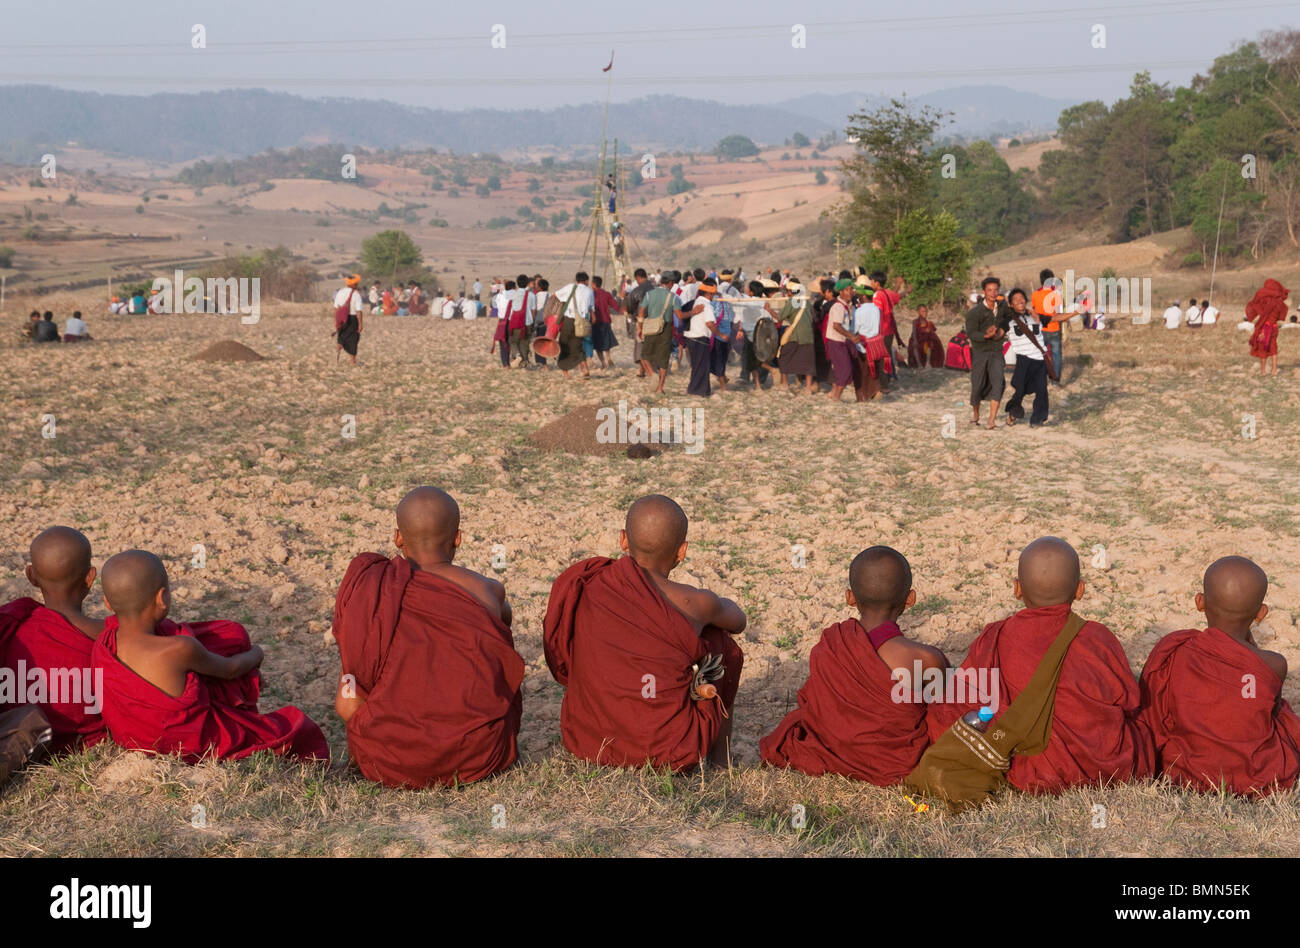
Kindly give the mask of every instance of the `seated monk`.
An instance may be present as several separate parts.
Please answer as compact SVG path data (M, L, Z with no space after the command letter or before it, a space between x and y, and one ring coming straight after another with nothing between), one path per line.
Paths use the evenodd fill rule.
M179 625L167 619L171 600L167 573L161 561L150 552L131 550L112 556L104 565L101 579L106 606L113 612L94 645L92 658L96 672L102 670L104 686L102 717L112 739L124 748L162 754L176 754L189 764L209 756L233 761L259 751L328 762L329 747L319 727L298 708L289 706L267 714L258 713L262 649L251 644L244 627L234 622L218 621Z
M595 556L570 566L554 582L544 623L544 652L551 673L566 689L561 710L562 744L577 757L603 764L638 766L648 763L678 771L694 766L707 757L712 763L727 765L732 707L738 687L743 655L731 636L745 630L746 616L736 604L707 590L671 581L668 575L686 556L687 517L675 502L662 495L647 495L630 506L619 543L626 556L615 559Z
M1267 574L1254 563L1242 557L1232 556L1216 560L1204 574L1203 591L1195 596L1196 608L1205 614L1209 628L1174 632L1161 639L1149 656L1140 679L1143 717L1154 734L1158 768L1175 782L1208 791L1228 790L1240 795L1261 795L1294 786L1300 773L1300 718L1280 695L1288 667L1283 655L1260 649L1251 638L1251 624L1266 617Z
M26 681L26 702L0 685L0 711L23 703L41 707L52 730L50 752L57 753L97 743L106 737L101 717L102 683L92 672L91 649L105 622L84 616L81 607L96 578L90 543L81 532L60 525L41 532L30 545L30 562L25 572L30 583L40 590L44 605L24 596L0 608L0 665ZM43 670L41 694L36 695L31 670Z
M377 553L360 554L350 564L337 595L333 632L339 648L342 666L335 709L346 724L349 750L365 777L387 785L413 788L477 781L507 768L516 760L525 664L513 648L512 615L502 583L451 563L461 542L459 507L443 490L426 486L410 491L397 506L394 543L402 555L389 559Z
M857 554L850 567L846 601L859 615L826 628L809 656L809 678L798 694L798 706L758 745L763 761L775 767L789 767L814 776L835 773L883 786L899 784L915 767L929 743L920 671L933 668L941 673L950 666L941 650L904 638L896 619L917 600L909 563L901 553L887 546L874 546Z
M908 344L908 366L912 368L923 367L943 367L945 363L945 350L934 323L928 319L928 306L922 305L917 307L917 316L913 321L911 334Z
M1040 755L1014 755L1006 778L1012 786L1023 791L1057 792L1069 787L1149 777L1154 770L1154 749L1150 732L1139 716L1138 687L1120 642L1104 625L1092 621L1085 623L1066 651L1055 694L1049 744ZM996 670L998 691L995 709L1005 709L1028 684L1042 657L1064 627L1074 602L1085 594L1077 553L1068 543L1056 537L1042 537L1029 544L1020 555L1013 593L1026 607L1004 620L988 625L974 641L960 669L989 669L989 686ZM928 722L933 741L957 718L981 705L977 702L930 704Z

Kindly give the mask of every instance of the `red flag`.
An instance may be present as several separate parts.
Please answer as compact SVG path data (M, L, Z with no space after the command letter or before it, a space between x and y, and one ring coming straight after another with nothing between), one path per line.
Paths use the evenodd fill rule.
M607 72L611 70L613 65L614 57L614 52L615 51L611 50L611 57L610 61L608 65L602 69L602 72Z

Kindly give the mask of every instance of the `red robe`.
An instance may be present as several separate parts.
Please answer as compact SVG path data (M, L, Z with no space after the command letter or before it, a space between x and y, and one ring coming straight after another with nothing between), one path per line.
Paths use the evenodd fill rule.
M1245 308L1246 318L1256 324L1250 339L1250 356L1262 359L1277 355L1279 324L1284 322L1287 314L1286 301L1289 291L1274 279L1267 279Z
M44 671L46 701L39 703L50 723L53 734L49 747L52 752L57 753L83 746L92 746L106 737L102 716L94 710L102 697L102 689L95 681L91 665L92 640L60 614L29 598L20 598L0 608L0 666L18 672L20 660L28 671L27 684L32 685L30 670L38 668ZM19 706L0 701L0 712ZM70 680L74 671L76 681Z
M113 741L124 748L162 754L178 754L187 763L195 763L208 756L234 761L266 749L281 755L329 761L329 747L319 727L299 709L290 705L265 715L258 712L260 678L257 669L230 681L189 672L183 694L173 698L131 670L116 657L118 622L116 615L107 618L104 630L92 649L93 667L104 670L103 720ZM214 653L230 656L250 649L250 640L242 624L221 620L183 624L162 620L155 631L159 635L190 635Z
M944 347L933 323L927 320L925 328L921 326L922 318L917 316L912 323L912 331L908 344L908 366L912 368L923 367L943 367L945 363Z
M895 684L891 669L880 657L860 623L854 618L826 628L809 656L809 678L798 694L798 707L790 712L772 733L763 738L759 746L762 759L771 766L788 767L816 776L832 772L883 786L898 784L913 770L928 745L925 704L918 702L896 703L891 696Z
M1154 733L1158 766L1174 782L1216 792L1222 784L1235 794L1262 795L1272 792L1275 783L1285 789L1294 786L1300 773L1300 718L1281 696L1282 681L1253 650L1216 628L1173 632L1160 640L1150 654L1140 678L1143 718ZM1254 694L1246 698L1247 682L1253 684Z
M544 623L544 652L552 676L566 688L561 710L561 732L564 745L574 756L604 764L638 767L648 762L678 771L692 766L707 756L721 729L724 706L730 710L738 688L743 656L731 635L711 626L699 633L678 609L668 602L630 555L614 560L596 556L570 566L554 581ZM719 698L698 701L691 699L692 666L709 654L722 654L726 674L716 682Z
M1154 748L1151 733L1139 716L1139 689L1118 639L1102 624L1087 621L1071 645L1063 662L1055 699L1050 739L1045 752L1032 756L1014 756L1008 776L1011 785L1023 791L1056 792L1073 786L1095 784L1107 780L1122 781L1150 776L1154 770ZM1062 605L1022 610L1004 620L988 625L973 643L961 668L998 670L998 708L1003 711L1027 685L1045 652L1063 628L1070 606ZM956 702L928 705L929 736L933 741L959 717L979 704Z
M511 630L461 587L435 575L415 569L403 555L390 560L373 552L353 558L337 594L333 632L339 647L343 671L354 676L364 702L347 724L349 751L366 778L388 785L414 788L477 781L507 768L516 761L525 663L514 649Z

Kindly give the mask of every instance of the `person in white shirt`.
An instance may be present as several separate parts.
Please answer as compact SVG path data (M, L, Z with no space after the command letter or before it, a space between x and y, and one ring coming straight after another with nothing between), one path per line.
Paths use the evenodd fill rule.
M492 296L492 311L495 315L497 320L497 326L494 337L493 348L499 347L499 357L503 368L508 368L510 364L510 350L508 318L509 307L516 287L514 281L507 281L501 289Z
M539 276L534 279L536 289L534 307L535 312L534 325L534 335L538 337L546 335L547 330L544 312L546 304L550 297L549 282L544 278ZM546 359L534 350L534 360L537 365L546 366Z
M861 355L858 368L860 377L855 379L858 401L870 401L883 390L882 381L886 380L885 362L889 355L888 341L882 337L883 315L878 305L873 301L876 291L873 286L859 282L854 286L854 296L862 301L854 308L852 316L852 331L860 340L852 340L854 359Z
M1180 305L1180 301L1176 300L1163 312L1166 329L1178 329L1183 316L1183 311Z
M714 336L719 336L713 299L717 291L716 280L707 277L696 284L696 295L694 304L686 310L687 323L685 328L684 337L690 358L691 368L687 394L707 397L711 395L710 375L711 369L711 347L717 343Z
M345 280L345 285L337 291L333 299L335 310L335 333L337 338L336 363L341 352L346 351L349 355L354 366L359 364L357 360L357 350L362 327L362 296L358 288L361 278L359 274L353 274Z
M1202 321L1201 309L1193 297L1190 305L1186 310L1184 316L1188 328L1200 328Z
M532 290L532 278L523 273L516 278L514 291L508 295L509 324L508 328L511 363L512 367L526 367L531 360L529 339L530 331L533 322L532 309L535 304L535 296Z
M1216 323L1219 312L1217 308L1211 306L1209 300L1201 300L1201 321L1203 325L1212 325Z
M594 292L588 284L589 277L586 272L578 271L573 282L555 291L561 307L562 322L557 340L561 349L557 363L567 379L569 371L575 368L581 369L583 378L590 378L586 346L591 338L589 328L587 337L579 337L576 333L576 319L585 318L589 325L594 306Z
M73 315L66 320L64 331L64 342L76 342L91 339L87 325L81 317L81 311L74 311Z
M480 299L482 292L482 282L476 277L472 285L473 297L476 301Z
M1010 328L1008 335L1011 341L1011 350L1017 356L1011 384L1014 395L1006 402L1007 423L1010 427L1024 418L1023 399L1028 394L1034 394L1034 403L1029 425L1033 429L1046 423L1048 416L1048 379L1043 351L1046 346L1039 317L1028 305L1028 296L1023 289L1013 288L1007 298L1010 309Z

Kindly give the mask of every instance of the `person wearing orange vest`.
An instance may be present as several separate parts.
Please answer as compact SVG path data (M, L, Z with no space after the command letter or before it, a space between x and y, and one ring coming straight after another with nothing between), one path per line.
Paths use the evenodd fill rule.
M1031 307L1035 314L1039 315L1042 326L1042 338L1051 357L1059 379L1063 379L1062 320L1058 318L1063 312L1063 300L1059 286L1055 279L1053 271L1045 268L1040 273L1040 288L1032 292Z

